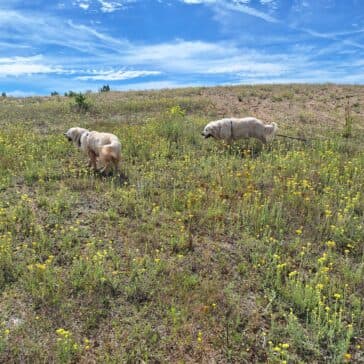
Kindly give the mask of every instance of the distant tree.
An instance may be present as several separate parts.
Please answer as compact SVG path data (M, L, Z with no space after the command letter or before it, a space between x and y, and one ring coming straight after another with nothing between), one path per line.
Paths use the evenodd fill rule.
M78 94L77 93L71 90L67 93L67 92L63 95L70 97L74 97Z
M76 107L77 111L82 112L86 111L88 110L90 105L87 102L85 94L79 93L74 95L75 99Z
M1 96L4 98L7 97L6 92L2 92Z
M52 91L54 92L51 92L51 96L57 96L60 94L56 91Z
M110 90L110 86L108 85L103 85L102 89L101 87L99 91L102 92L109 92Z

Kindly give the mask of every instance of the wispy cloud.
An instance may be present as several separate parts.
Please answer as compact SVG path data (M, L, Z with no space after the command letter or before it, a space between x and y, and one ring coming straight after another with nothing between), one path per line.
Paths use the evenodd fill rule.
M49 15L45 16L39 13L35 13L21 12L13 10L6 11L0 9L0 33L3 40L11 40L13 44L17 44L20 47L28 47L36 49L52 46L57 46L62 48L76 51L80 53L101 54L106 50L116 52L125 46L128 42L122 39L113 37L100 32L93 28L82 24L77 24L70 20Z
M95 70L92 74L84 76L78 76L77 79L82 80L94 80L117 81L130 79L143 77L150 76L160 75L162 73L158 71L135 70L131 70L109 71L97 71Z
M29 97L36 96L37 95L37 91L28 91L18 90L14 90L12 91L7 93L7 96L19 97L21 98L25 97Z
M279 21L269 14L263 11L257 10L256 8L246 5L250 3L250 0L180 0L186 4L203 4L210 5L214 6L216 10L220 12L221 9L233 11L243 13L254 17L259 18L268 22L275 23ZM261 5L268 5L272 6L276 3L271 0L261 0Z
M250 60L246 60L238 57L228 62L227 63L225 59L214 63L219 63L209 68L207 68L205 72L208 74L240 74L257 76L258 75L265 75L270 74L281 75L288 71L290 67L289 65L283 65L279 63L268 63L263 61L262 59L257 62Z
M139 0L121 0L117 1L113 0L76 0L73 2L74 6L77 6L84 10L88 10L90 7L94 7L94 8L99 10L104 13L112 13L116 11L120 10L124 8L129 4L130 4L135 2Z
M121 46L122 47L128 46L129 42L126 40L121 39L110 36L100 32L91 27L81 24L76 24L72 21L71 20L67 21L67 23L72 29L76 30L80 33L84 35L84 36L87 35L93 38L95 38L101 41L103 47L107 47L114 50L119 50Z
M117 86L113 89L123 91L132 90L148 90L155 89L153 90L164 89L178 88L191 87L202 86L203 82L174 81L163 80L161 81L139 82L137 83L129 83Z
M61 73L67 73L70 71L66 71L61 67L55 67L42 63L42 56L34 56L32 57L22 57L0 58L0 76L4 77L13 76L18 77L24 75L40 74Z
M215 4L219 1L217 0L182 0L180 1L186 4Z
M255 17L270 23L275 23L287 28L288 29L304 33L316 38L325 39L337 42L342 42L342 44L357 48L364 49L364 44L351 39L343 39L340 37L364 33L364 29L354 29L346 31L328 32L324 32L297 25L297 24L279 20L278 18L271 15L271 12L275 10L278 7L277 0L259 0L260 4L267 8L268 12L260 10L252 6L248 6L251 0L180 0L187 4L204 4L212 6L215 10L220 18L223 18L225 14L220 10L228 10L232 12L238 12ZM302 9L310 9L310 3L305 0L300 1L296 1L292 8L296 12L302 12Z
M231 3L227 1L223 1L221 5L227 9L234 11L237 11L254 17L259 18L267 22L273 23L277 23L279 22L276 18L265 12L261 11L258 10L252 7L239 3L234 3L236 2Z
M356 34L353 32L345 32L329 33L319 32L311 29L303 28L292 27L292 28L304 33L308 34L316 38L319 38L333 41L343 45L347 45L355 48L364 49L364 44L356 42L356 41L349 39L341 39L340 36L345 35L349 35ZM364 30L360 30L356 33L360 33L364 32Z
M275 56L253 50L246 49L242 49L233 44L225 42L215 43L204 42L198 41L194 42L181 40L176 42L152 45L130 47L122 58L123 62L130 65L135 64L147 65L151 68L159 67L166 73L171 72L212 75L213 74L231 74L242 72L255 75L259 74L274 73L281 74L287 71L290 65L282 65L282 55ZM306 58L301 56L302 60Z
M120 9L122 8L123 4L119 2L113 1L98 0L101 6L101 11L106 13L110 13Z
M89 3L81 2L79 3L79 7L85 10L87 10L90 6L90 4Z

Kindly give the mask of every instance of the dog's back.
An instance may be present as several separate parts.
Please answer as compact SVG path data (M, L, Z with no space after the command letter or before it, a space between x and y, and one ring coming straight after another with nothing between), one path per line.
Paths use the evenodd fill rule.
M244 118L230 118L232 139L234 140L242 138L247 138L254 137L260 139L263 134L264 136L265 125L262 121L253 117L246 117Z
M112 162L116 166L120 162L121 158L121 144L117 136L113 134L109 133L93 131L89 133L87 140L88 148L99 157L101 162L107 165Z

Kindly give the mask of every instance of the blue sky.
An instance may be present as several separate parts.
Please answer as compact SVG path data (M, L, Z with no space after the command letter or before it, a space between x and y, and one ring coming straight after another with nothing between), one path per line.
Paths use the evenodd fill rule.
M53 92L97 90L106 83L114 90L147 89L213 85L306 82L314 83L329 82L364 84L364 0L358 0L110 0L0 0L0 91L14 96L47 95Z

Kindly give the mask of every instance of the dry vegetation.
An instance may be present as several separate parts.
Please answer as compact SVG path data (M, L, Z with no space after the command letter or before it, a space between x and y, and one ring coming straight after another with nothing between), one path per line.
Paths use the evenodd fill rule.
M119 93L109 92L87 95L88 112L77 112L72 98L58 96L26 99L0 98L0 362L163 363L179 362L230 363L335 363L364 361L364 315L363 310L364 172L364 87L325 85L287 85L283 86L248 86ZM282 133L317 138L306 143L277 138L271 145L263 147L256 141L242 141L231 147L201 137L200 132L208 120L231 115L253 116L279 124ZM115 133L122 142L124 177L103 177L86 170L84 157L61 134L70 127L75 125Z

